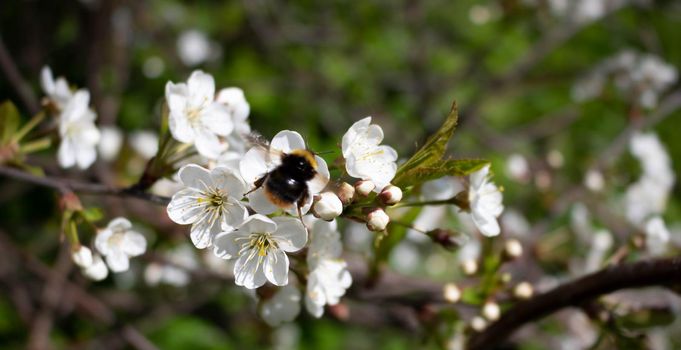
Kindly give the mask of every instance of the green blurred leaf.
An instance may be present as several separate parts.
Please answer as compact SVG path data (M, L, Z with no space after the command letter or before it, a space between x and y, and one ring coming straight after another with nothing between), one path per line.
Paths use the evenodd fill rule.
M636 310L627 314L619 318L618 319L619 324L624 328L631 330L637 330L661 326L667 326L674 322L675 316L671 309L667 308L648 308L646 309Z
M19 113L15 105L11 101L7 100L0 105L0 144L4 145L10 142L13 136L17 131L19 126L20 118Z
M89 207L80 212L84 219L90 222L95 222L101 220L104 216L103 212L100 208L94 207Z

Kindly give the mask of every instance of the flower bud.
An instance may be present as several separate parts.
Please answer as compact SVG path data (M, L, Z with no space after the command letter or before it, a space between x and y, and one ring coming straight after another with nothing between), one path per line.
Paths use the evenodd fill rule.
M509 260L513 260L519 258L521 255L522 257L523 249L522 245L518 240L514 239L510 239L505 242L504 247L504 257Z
M329 192L324 192L319 195L319 199L314 203L312 210L314 216L323 220L330 221L337 217L342 213L343 209L343 205L341 201L335 193Z
M374 190L376 186L375 185L372 181L368 180L361 180L356 182L354 186L357 193L361 196L367 196Z
M513 290L513 294L516 298L521 299L527 299L531 298L534 293L532 285L528 282L521 282L515 286Z
M367 216L367 228L371 231L376 231L376 232L385 230L390 220L389 216L385 212L382 208L376 208L370 212Z
M474 275L477 271L478 270L478 266L477 262L473 259L466 259L468 260L464 260L461 264L461 267L463 271L464 274L470 276L470 275Z
M457 285L453 283L448 283L444 285L443 290L444 298L447 302L451 303L455 303L459 301L461 297L461 292Z
M495 321L499 319L501 312L499 305L496 302L492 301L488 301L483 305L482 312L483 316L488 320L493 321Z
M487 326L487 321L483 318L479 316L475 316L471 321L470 325L472 329L478 332L480 332L484 330Z
M336 193L342 204L345 206L349 205L353 200L355 193L355 187L354 187L346 182L342 182L336 189Z
M402 191L399 187L392 185L388 185L379 193L379 198L383 204L389 205L393 205L401 201L403 195Z
M72 258L75 264L83 268L89 268L93 263L93 256L91 251L89 248L79 245L73 249L72 254Z

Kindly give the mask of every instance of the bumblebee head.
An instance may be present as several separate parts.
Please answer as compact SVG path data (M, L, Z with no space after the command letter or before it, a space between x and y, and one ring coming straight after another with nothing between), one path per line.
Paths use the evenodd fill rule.
M300 158L300 161L308 163L312 168L312 169L316 170L318 166L314 153L306 149L296 149L291 151L289 154Z

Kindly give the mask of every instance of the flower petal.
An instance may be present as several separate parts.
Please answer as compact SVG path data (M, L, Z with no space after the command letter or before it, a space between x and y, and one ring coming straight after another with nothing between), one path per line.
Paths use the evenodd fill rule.
M129 260L128 256L123 251L119 250L112 250L106 257L106 261L111 271L116 273L121 272L127 271L129 268Z
M272 236L277 242L280 249L286 252L294 252L303 248L307 242L307 231L299 219L291 217L276 217L272 219L276 224L276 231L273 232Z
M211 246L214 236L221 232L222 232L220 220L212 220L211 216L215 214L207 212L197 223L193 224L191 229L190 236L192 242L197 249L203 249Z
M142 254L146 251L147 243L145 237L141 234L137 232L133 231L127 231L123 237L123 240L121 244L122 249L128 256L132 257L137 256Z
M213 241L214 249L214 254L219 257L225 259L225 258L238 257L242 244L246 242L246 238L249 236L249 232L239 230L228 232L222 232L216 235Z
M61 141L58 151L58 159L59 165L63 168L70 168L76 164L76 149L71 139L67 138Z
M211 132L204 127L202 127L195 129L196 135L195 144L194 144L199 154L211 159L218 159L221 153L226 150L227 144L220 141L217 135Z
M255 211L260 214L268 215L278 210L279 208L269 200L263 188L261 188L247 195L249 200L249 204L251 208ZM295 210L295 206L291 208Z
M175 223L186 225L196 223L204 214L205 207L209 205L209 201L201 201L200 199L204 197L201 192L193 188L185 188L174 194L167 208L168 217Z
M246 219L246 221L237 229L249 234L252 233L274 233L277 229L277 224L271 219L263 215L255 214Z
M220 136L227 136L234 130L234 124L230 116L229 109L224 105L214 102L207 106L202 110L201 121L204 127L205 128Z
M193 107L198 107L205 104L210 101L213 101L215 97L215 82L212 76L200 70L195 70L190 76L187 82L188 88L190 95L190 102Z
M270 169L268 168L267 155L268 151L260 147L253 147L244 155L239 164L239 169L242 177L246 183L250 186L267 173Z
M266 281L266 277L263 271L261 259L257 254L257 252L253 252L249 250L238 258L235 264L234 268L235 284L251 289L257 288L263 285Z
M272 283L279 286L288 285L288 273L289 263L287 255L282 251L278 249L272 249L267 255L263 267L266 278Z
M314 156L318 166L316 170L317 172L316 176L311 180L307 184L311 195L316 194L320 192L325 188L329 181L330 175L326 161L322 158L318 156Z
M298 149L306 149L304 140L300 134L294 131L287 130L283 130L276 134L272 140L270 145L270 149L281 151L285 153L289 153L293 150Z
M239 175L235 173L235 171L226 167L216 167L211 172L211 176L214 186L220 189L229 196L239 199L242 198L247 189L246 185Z
M194 164L190 164L184 166L179 170L178 175L181 181L185 186L199 190L204 191L208 188L213 186L213 182L210 173L210 171L198 165Z
M247 208L243 204L243 203L237 200L230 196L227 201L228 205L223 208L222 216L221 221L221 230L226 232L233 231L237 227L243 223L248 216L248 212Z

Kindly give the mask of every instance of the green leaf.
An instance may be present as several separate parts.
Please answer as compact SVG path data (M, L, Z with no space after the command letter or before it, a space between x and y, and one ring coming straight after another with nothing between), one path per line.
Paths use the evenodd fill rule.
M410 159L400 166L393 181L397 186L402 187L409 179L409 173L415 169L422 167L432 166L441 160L446 150L447 145L453 134L457 124L458 118L458 113L456 103L453 103L452 107L448 116L443 124L436 133L429 138L426 142Z
M445 160L434 166L424 166L416 168L406 172L405 183L401 183L401 185L413 185L440 178L446 176L457 176L461 177L466 176L480 169L490 162L482 159L460 159L458 160Z
M96 222L100 220L104 217L104 213L103 212L100 208L94 207L89 207L81 211L81 216L82 214L83 218L89 222Z
M19 113L16 107L11 101L8 100L0 104L0 144L4 145L10 142L11 139L18 129L19 125L20 119Z

